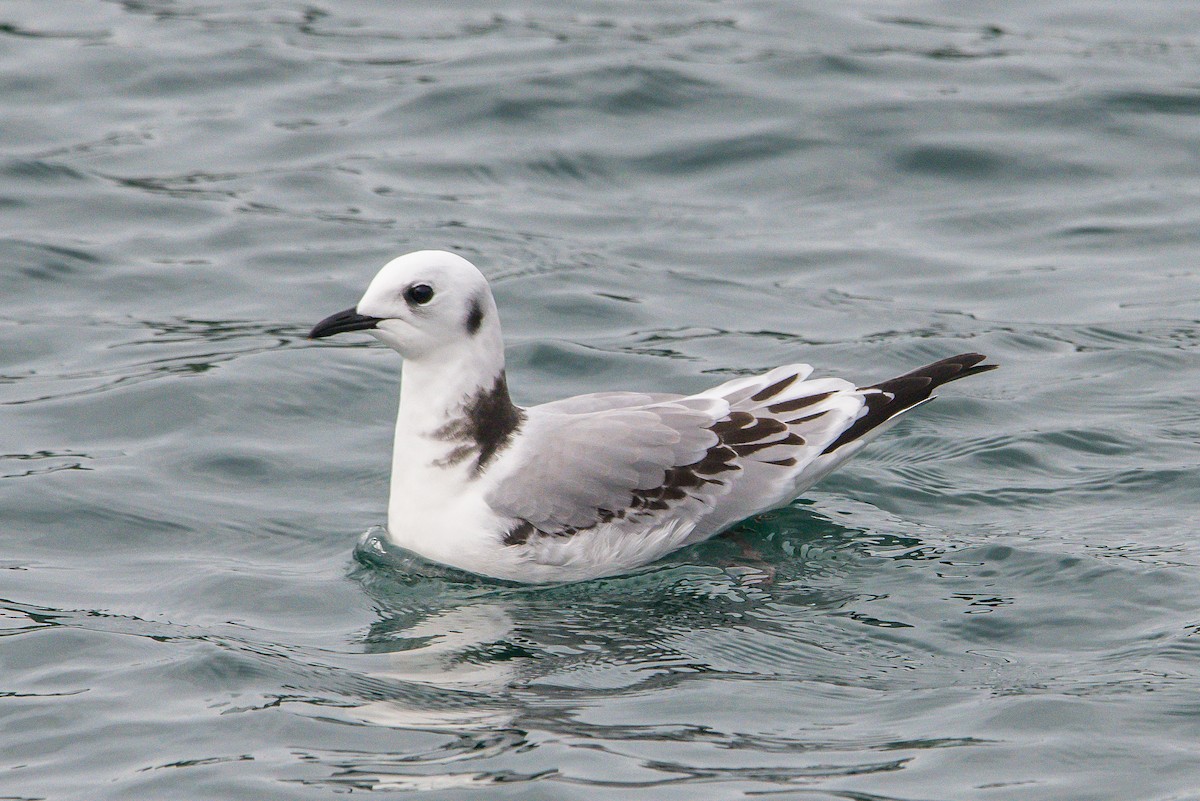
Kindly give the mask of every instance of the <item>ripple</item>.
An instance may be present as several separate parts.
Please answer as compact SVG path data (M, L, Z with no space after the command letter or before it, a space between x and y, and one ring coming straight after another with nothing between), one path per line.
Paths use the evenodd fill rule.
M73 275L83 273L95 267L99 262L99 258L90 251L58 244L11 239L0 240L0 246L8 258L18 262L18 272L31 279L52 282L67 280Z
M1126 91L1115 92L1107 96L1104 101L1119 110L1137 113L1151 113L1193 115L1200 114L1200 92Z
M221 320L212 321L180 319L163 321L108 321L102 328L121 330L150 330L149 337L116 342L109 347L113 352L127 348L154 352L152 358L119 361L102 367L64 370L50 375L8 376L12 382L26 391L24 396L0 401L0 405L20 405L103 393L119 387L162 378L195 375L242 357L290 346L302 337L301 328L289 325ZM226 347L214 349L212 343L224 343ZM240 343L240 347L228 347L228 343ZM175 352L170 355L161 355L164 350Z
M70 166L45 159L14 159L5 162L0 174L18 180L31 180L42 184L62 181L68 183L88 181L88 177L85 173Z
M769 130L730 137L711 137L679 142L657 152L634 158L631 165L636 171L666 176L686 175L750 163L766 161L797 153L824 144L821 140Z
M85 453L66 451L59 452L47 450L40 450L32 453L0 454L0 470L4 470L3 463L7 460L18 462L38 462L37 466L28 466L20 465L15 467L15 472L0 473L0 478L23 478L47 474L64 470L91 470L85 463L95 457Z
M32 39L56 39L80 41L86 43L97 43L102 42L109 38L110 34L104 31L91 32L87 31L51 30L43 27L39 28L27 27L9 22L0 23L0 36L7 36Z
M873 11L783 3L478 7L148 1L60 5L29 0L0 11L0 82L10 95L0 187L8 234L0 243L3 536L0 797L309 797L358 791L424 792L431 798L690 798L756 795L851 800L1034 794L1040 798L1174 798L1194 791L1198 672L1196 486L1196 133L1198 48L1178 7L1139 5L1136 15L1096 4ZM384 518L397 360L364 340L309 347L302 324L339 296L343 306L388 254L431 245L469 254L494 278L511 343L510 378L538 400L614 387L700 390L721 378L801 359L850 378L886 377L896 364L940 357L967 342L1005 366L993 379L953 386L799 501L630 575L569 586L523 587L466 575L354 536Z

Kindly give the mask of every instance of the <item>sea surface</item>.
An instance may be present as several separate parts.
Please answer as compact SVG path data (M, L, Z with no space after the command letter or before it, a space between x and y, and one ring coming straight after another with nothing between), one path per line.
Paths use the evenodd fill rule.
M358 0L4 0L0 23L0 799L321 799L352 792L435 799L727 799L1195 801L1200 795L1200 6L1194 2L689 0L657 2L400 3ZM365 335L306 341L312 323L353 304L384 261L422 247L451 249L473 260L493 282L508 341L509 380L521 404L611 388L688 392L785 362L810 361L822 373L870 384L955 352L982 351L1003 368L953 385L793 505L626 577L535 589L480 579L381 546L400 358Z

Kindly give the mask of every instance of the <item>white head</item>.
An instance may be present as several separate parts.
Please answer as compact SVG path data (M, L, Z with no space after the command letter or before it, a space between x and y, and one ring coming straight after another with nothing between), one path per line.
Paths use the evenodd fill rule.
M498 357L502 366L503 352L498 313L486 279L478 269L464 258L446 251L426 250L403 255L386 264L371 282L357 306L326 318L312 329L309 338L320 338L347 331L364 330L401 354L408 361L461 360L464 350L474 354L472 361L491 361Z

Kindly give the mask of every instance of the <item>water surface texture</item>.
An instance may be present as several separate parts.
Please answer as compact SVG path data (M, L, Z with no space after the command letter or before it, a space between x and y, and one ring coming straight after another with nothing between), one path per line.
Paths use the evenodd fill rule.
M1200 799L1200 407L1200 6L1192 2L537 2L511 5L265 0L7 0L0 8L0 798L13 799L320 799L347 792L420 792L430 799L1042 799ZM427 246L460 251L492 278L509 340L509 381L522 404L600 389L697 390L737 375L801 359L848 380L877 381L958 351L981 350L1004 368L952 386L799 502L632 576L537 590L484 581L380 548L399 358L362 335L306 342L312 322L350 305L389 257Z

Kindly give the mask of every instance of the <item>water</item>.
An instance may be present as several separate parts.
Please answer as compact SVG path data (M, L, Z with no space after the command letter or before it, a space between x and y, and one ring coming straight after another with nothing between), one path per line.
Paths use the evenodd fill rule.
M0 416L0 798L308 799L349 791L423 791L428 798L1200 799L1200 493L1197 482L1200 204L1200 8L1190 3L860 3L708 2L488 5L157 0L64 3L12 0L0 6ZM398 358L361 338L305 342L311 323L352 303L385 259L417 247L455 248L492 277L509 339L510 380L521 403L599 389L697 390L733 375L801 359L848 379L879 380L948 354L979 349L1004 369L957 384L795 505L629 577L538 590L493 583L375 550L370 536L383 521Z

